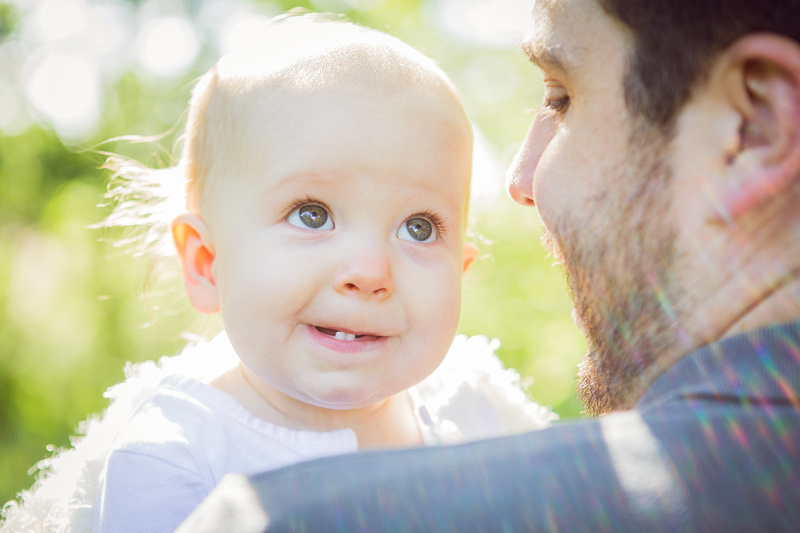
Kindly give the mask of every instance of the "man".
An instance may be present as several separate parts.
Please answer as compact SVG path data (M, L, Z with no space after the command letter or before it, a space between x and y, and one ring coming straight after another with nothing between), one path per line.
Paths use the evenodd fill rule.
M544 75L545 100L509 173L508 188L515 201L537 207L546 229L544 241L567 269L577 317L591 348L579 368L579 393L596 419L561 424L532 434L456 446L358 454L312 462L255 477L226 479L185 525L186 530L399 531L622 531L796 531L800 524L800 134L800 0L536 0L524 49Z

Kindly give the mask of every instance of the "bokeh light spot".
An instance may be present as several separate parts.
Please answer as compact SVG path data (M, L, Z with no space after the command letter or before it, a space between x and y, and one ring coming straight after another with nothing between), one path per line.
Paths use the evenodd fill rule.
M147 73L159 77L178 77L186 73L191 67L199 52L199 43L192 25L188 20L180 17L165 17L148 21L142 25L137 42L137 60Z
M231 16L225 25L221 33L220 44L221 50L224 54L236 51L244 51L257 44L267 30L271 19L266 16L262 16L246 13Z
M45 39L53 41L64 39L86 30L88 23L88 10L85 2L80 0L44 0L38 6L35 13L34 22L37 29Z
M470 96L483 104L498 104L511 98L516 93L518 82L518 77L513 65L504 57L500 57L493 55L478 56L467 64L462 75L465 81L464 86L470 88Z
M100 86L99 77L94 63L86 57L54 54L45 56L39 61L33 60L25 91L30 104L50 122L61 136L67 139L77 140L93 131L100 117Z
M501 48L518 46L530 17L532 2L528 0L432 0L431 5L438 24L450 34L466 42Z

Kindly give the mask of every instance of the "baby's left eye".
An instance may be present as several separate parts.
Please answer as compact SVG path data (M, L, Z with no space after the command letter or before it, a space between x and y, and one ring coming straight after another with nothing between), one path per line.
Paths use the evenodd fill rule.
M403 223L398 230L397 235L400 239L423 243L434 242L438 237L436 230L430 221L421 217L412 217Z

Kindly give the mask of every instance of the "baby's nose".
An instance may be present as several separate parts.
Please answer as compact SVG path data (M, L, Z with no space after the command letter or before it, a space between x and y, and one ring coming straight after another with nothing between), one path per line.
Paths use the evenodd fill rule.
M390 265L387 259L377 254L351 256L337 273L335 281L335 289L341 294L380 299L387 299L393 292L394 288Z

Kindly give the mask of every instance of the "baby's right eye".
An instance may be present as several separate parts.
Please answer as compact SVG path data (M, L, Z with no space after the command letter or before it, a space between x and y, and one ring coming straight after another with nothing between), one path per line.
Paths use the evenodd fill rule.
M314 204L305 204L293 210L288 216L286 220L291 224L298 227L319 230L332 230L334 227L333 221L324 207Z

